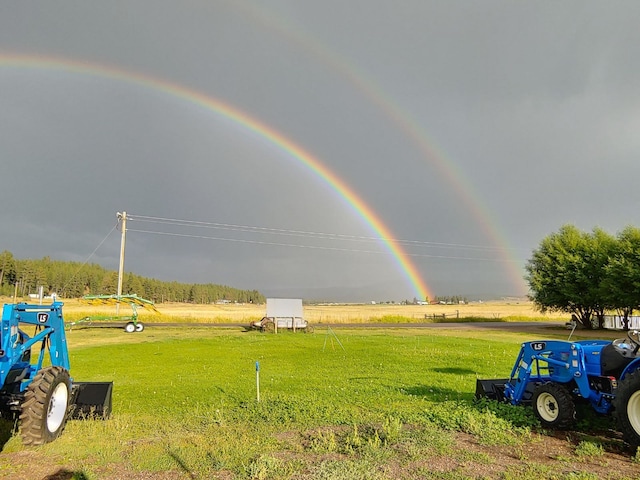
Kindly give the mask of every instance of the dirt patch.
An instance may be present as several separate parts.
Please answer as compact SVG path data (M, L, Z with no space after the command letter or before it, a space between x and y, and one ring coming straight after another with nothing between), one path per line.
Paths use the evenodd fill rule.
M188 478L194 478L182 472L175 471L163 472L139 472L133 471L123 465L114 464L98 468L91 468L91 473L86 472L86 468L67 464L62 460L35 450L36 451L25 451L7 454L0 453L0 479L23 480L91 480L95 479L116 480L180 480Z
M564 432L553 436L533 434L530 442L517 447L479 445L473 436L461 433L456 435L456 449L470 453L468 461L458 461L458 465L444 462L445 471L455 471L471 478L504 478L504 473L509 473L513 476L538 472L540 478L562 476L582 472L591 474L603 479L637 478L640 466L632 461L630 454L620 451L621 447L608 446L601 455L586 456L576 453L582 437L576 433Z
M434 452L411 459L401 442L393 446L394 453L380 465L380 473L383 478L404 479L419 479L430 475L463 478L501 479L506 477L533 478L562 478L582 474L604 479L638 478L639 466L631 452L625 450L614 432L601 437L591 437L575 432L557 432L551 435L532 434L530 439L517 446L489 446L480 444L474 436L463 433L452 433L452 442L446 452ZM53 457L37 450L12 453L0 453L0 477L15 480L86 480L93 479L116 480L164 480L205 479L192 472L179 470L161 472L147 472L133 471L125 464L112 464L87 470L81 466L69 464L62 459ZM281 443L281 450L271 455L286 461L296 460L297 465L304 464L304 470L292 478L313 478L313 470L325 461L355 460L359 454L316 453L304 448L305 440L295 433L282 433L278 438ZM603 450L593 455L580 454L579 443L587 441L603 446ZM235 477L230 471L217 471L205 478L230 480ZM344 430L337 428L336 432L339 436ZM332 429L323 429L324 434Z

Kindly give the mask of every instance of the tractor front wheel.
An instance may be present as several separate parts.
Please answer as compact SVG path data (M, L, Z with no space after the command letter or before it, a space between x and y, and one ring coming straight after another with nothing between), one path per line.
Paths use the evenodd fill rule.
M545 428L564 429L571 427L575 421L575 404L569 392L561 385L551 382L547 382L535 388L532 399L532 404L534 412Z
M614 412L618 427L623 436L624 441L633 447L640 447L640 370L637 370L625 376L619 383L616 396L613 402Z
M50 442L59 436L65 427L68 415L71 386L70 376L66 369L52 366L44 368L38 372L25 392L20 419L23 445L40 445Z

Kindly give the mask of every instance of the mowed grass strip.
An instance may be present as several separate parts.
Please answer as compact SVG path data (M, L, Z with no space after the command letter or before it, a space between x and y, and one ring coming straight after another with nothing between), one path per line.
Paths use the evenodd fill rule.
M277 335L231 329L149 328L141 333L127 334L118 329L76 329L68 332L73 378L79 381L114 381L113 412L110 420L71 421L60 439L39 449L42 454L63 460L87 478L101 478L113 467L134 471L180 471L193 478L299 478L340 477L340 468L344 478L409 478L423 471L425 459L443 454L452 441L449 432L462 431L478 436L481 443L500 445L516 444L526 437L531 418L518 418L518 423L472 401L476 378L507 377L521 342L528 339L527 334L486 331L448 331L393 329L377 330L317 329L315 334L284 332ZM4 446L3 453L26 451L16 434ZM260 366L260 403L256 397L256 361ZM383 475L381 466L395 464L399 470Z

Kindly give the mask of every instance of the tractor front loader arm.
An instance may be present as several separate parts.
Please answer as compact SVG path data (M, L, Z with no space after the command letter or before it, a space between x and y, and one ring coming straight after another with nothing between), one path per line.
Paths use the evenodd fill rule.
M11 372L15 373L16 369L28 369L20 390L25 390L37 372L41 370L45 359L45 354L48 353L51 365L69 370L69 359L62 313L62 302L55 302L50 305L32 305L24 303L4 305L0 327L0 389ZM37 363L31 364L30 359L31 348L38 344L41 346ZM33 325L36 331L33 336L29 336L22 328L26 325Z

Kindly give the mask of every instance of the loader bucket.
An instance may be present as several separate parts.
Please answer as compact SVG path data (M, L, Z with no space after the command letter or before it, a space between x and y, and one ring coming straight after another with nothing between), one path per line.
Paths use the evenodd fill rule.
M478 399L483 398L487 398L500 401L504 400L504 387L509 381L509 379L493 379L485 380L477 379L476 384L476 390L475 397Z
M89 418L108 419L111 413L111 409L113 382L74 382L72 393L72 402L70 418L75 419L85 419Z

